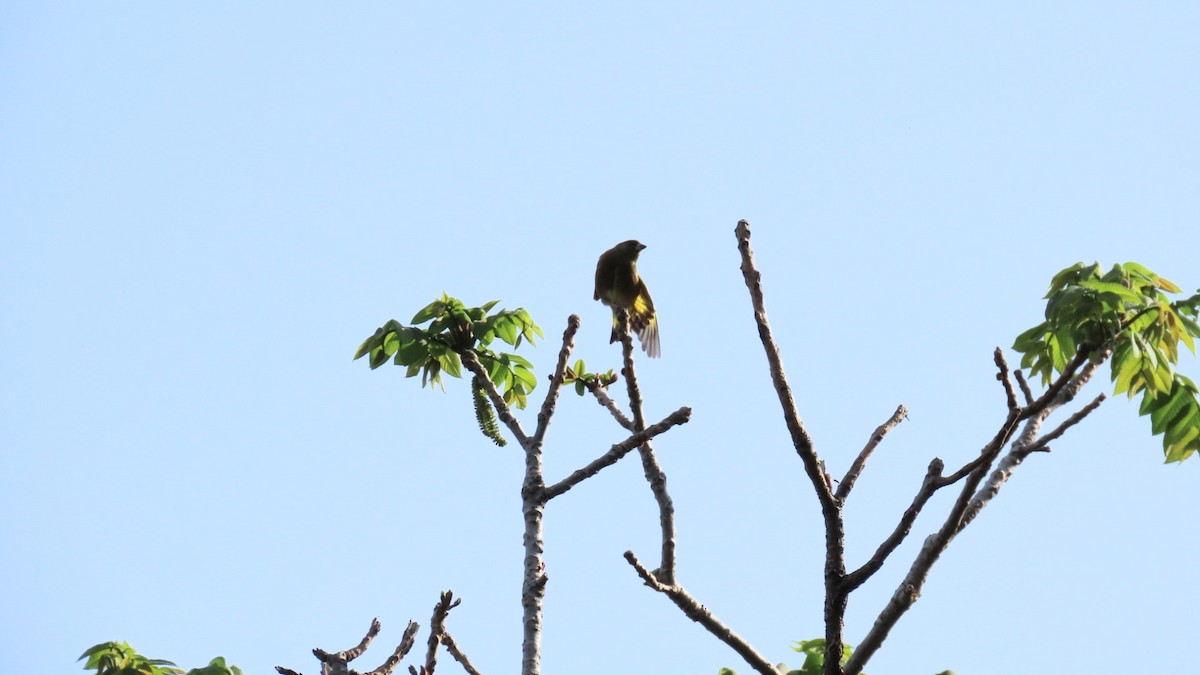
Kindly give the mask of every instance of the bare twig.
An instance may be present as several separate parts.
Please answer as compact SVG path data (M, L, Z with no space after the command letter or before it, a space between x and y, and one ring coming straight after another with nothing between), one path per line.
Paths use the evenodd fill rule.
M532 440L537 443L542 443L556 404L564 378L567 366L574 344L573 339L580 326L580 317L573 314L568 317L568 324L563 335L563 340L554 374L551 379L542 407L537 418L538 423Z
M603 469L614 464L631 451L674 426L689 422L692 410L687 407L682 407L661 421L648 427L643 431L633 434L625 440L613 446L605 453L582 468L577 470L560 481L546 488L541 495L541 502L544 503L566 492L584 480L596 474Z
M365 675L390 675L395 669L404 657L415 644L415 638L416 634L419 629L419 624L410 620L402 637L401 643L394 652L383 665Z
M1105 394L1101 393L1092 401L1071 416L1052 431L1024 450L1025 454L1049 450L1048 444L1062 436L1069 428L1077 424L1102 404L1106 398Z
M765 310L760 274L755 267L751 248L749 223L745 220L740 220L735 231L742 260L741 269L750 294L760 338L765 349L772 381L776 389L795 450L800 456L826 515L827 525L837 510L833 495L826 482L811 440L799 416L793 395L784 373L780 351L773 337Z
M365 652L369 645L381 630L381 624L377 618L374 618L366 634L357 646L352 649L332 654L318 648L313 650L315 656L323 662L327 662L337 660L348 662L353 660Z
M723 623L709 610L701 604L682 587L676 583L665 583L658 578L656 574L646 569L631 551L627 551L624 556L647 586L665 595L684 612L687 617L700 624L713 635L733 649L756 671L765 675L778 675L778 671L748 643Z
M450 610L461 603L461 599L454 600L452 591L448 590L441 594L439 601L435 606L431 619L430 635L427 642L426 662L423 671L423 675L434 675L437 661L437 648L445 631L445 620Z
M642 460L645 477L651 489L659 510L661 537L661 562L657 572L665 583L673 582L675 571L675 548L674 509L672 500L667 490L666 477L656 458L651 443L647 440L637 447ZM628 332L628 314L622 309L618 313L618 329L621 336L624 365L623 372L626 381L634 432L640 432L646 429L641 394L637 379L633 356L633 342Z
M465 671L470 675L481 675L478 670L474 667L466 656L461 650L448 632L443 632L441 641L453 658L462 665Z
M1091 352L1082 350L1077 353L1075 357L1055 380L1043 395L1027 407L1022 415L1023 420L1041 412L1057 398L1061 390L1070 382L1076 371L1088 359Z
M1052 400L1042 396L1037 401L1045 401L1045 405L1027 418L1021 433L1013 442L1009 452L1001 460L986 482L972 497L959 526L960 530L972 521L985 506L993 499L1015 470L1028 455L1035 444L1042 424L1053 412L1073 399L1111 354L1111 349L1104 347L1093 354L1090 361L1085 353L1086 364L1072 377L1070 371L1064 372L1054 384L1050 387L1059 393ZM1085 416L1100 403L1094 402L1086 408ZM1077 357L1074 361L1082 361Z
M314 655L322 664L322 672L328 675L334 675L353 672L348 667L348 663L361 655L380 631L381 625L378 619L373 619L371 626L362 641L355 647L349 650L333 653L317 648L312 649ZM382 665L365 675L390 675L405 655L413 646L415 634L420 627L417 623L410 621L400 644L390 658ZM296 671L276 665L276 671L281 675L300 675Z
M910 532L913 524L924 506L936 491L946 485L939 480L944 466L940 459L936 458L929 463L926 475L918 492L910 506L906 509L892 534L882 542L873 556L859 568L847 574L844 584L848 593L861 585L881 568L889 555L900 545Z
M902 422L907 416L908 412L905 406L900 405L889 419L877 428L871 437L841 481L836 492L836 498L840 501L844 501L852 489L859 476L865 467L867 461L874 450L888 433Z
M1030 405L1035 401L1028 383L1023 373L1020 369L1015 369L1013 374L1023 394L1026 405Z
M994 361L998 369L996 379L1001 382L1006 393L1007 405L1010 410L1019 408L1013 384L1009 374L1009 369L1001 349L997 347L994 352Z
M609 411L620 425L627 430L633 430L633 423L619 408L614 400L608 396L606 389L597 382L593 381L583 381L584 385L595 397L598 403Z

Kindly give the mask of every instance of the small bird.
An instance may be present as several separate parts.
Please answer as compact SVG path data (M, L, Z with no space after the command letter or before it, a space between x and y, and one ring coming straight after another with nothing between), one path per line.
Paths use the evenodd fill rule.
M638 275L636 262L640 252L647 246L635 240L627 240L601 254L596 269L594 299L613 309L613 326L610 343L615 342L619 339L617 327L617 308L623 308L627 311L631 330L636 333L646 354L653 359L660 355L658 323L652 299L643 280Z

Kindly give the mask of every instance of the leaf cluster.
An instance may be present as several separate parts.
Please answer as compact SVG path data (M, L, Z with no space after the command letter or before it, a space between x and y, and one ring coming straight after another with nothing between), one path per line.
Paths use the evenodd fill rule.
M616 382L618 378L612 369L604 373L587 373L585 362L580 358L573 366L566 369L564 374L563 385L574 384L576 393L580 396L584 396L590 385L605 388Z
M84 670L95 670L97 675L242 675L241 669L235 665L227 665L223 657L214 658L207 666L186 671L175 666L173 662L161 659L150 659L140 654L126 642L111 641L95 645L85 651L78 660L86 660Z
M1117 264L1103 274L1099 265L1078 263L1054 276L1046 297L1045 321L1017 336L1013 348L1023 354L1021 365L1048 385L1056 373L1061 373L1079 352L1089 353L1103 346L1112 348L1111 376L1116 394L1125 393L1131 398L1142 393L1140 415L1150 415L1153 434L1162 434L1166 462L1182 461L1200 448L1200 405L1197 387L1190 379L1175 371L1181 343L1194 354L1196 337L1200 337L1200 294L1172 302L1167 294L1180 294L1180 287L1136 263Z
M418 311L407 326L392 319L379 328L358 347L353 359L367 356L370 367L375 369L390 361L406 368L406 377L422 376L422 385L437 385L444 391L443 374L462 378L462 354L472 351L507 404L523 409L537 382L531 362L515 354L493 351L489 346L497 339L517 349L524 341L533 344L535 337L543 337L542 331L523 308L490 312L499 301L492 301L470 309L460 300L444 294ZM491 404L481 392L482 384L476 380L471 389L481 431L495 442L502 445Z

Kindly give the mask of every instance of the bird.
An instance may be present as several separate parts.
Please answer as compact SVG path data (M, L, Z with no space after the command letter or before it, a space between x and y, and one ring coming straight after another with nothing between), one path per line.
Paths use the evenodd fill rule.
M613 327L609 343L618 342L618 309L624 308L628 312L630 329L637 334L644 352L653 359L660 356L659 328L653 302L645 283L638 274L636 263L640 253L647 246L636 240L627 240L604 252L599 258L596 270L594 299L613 309Z

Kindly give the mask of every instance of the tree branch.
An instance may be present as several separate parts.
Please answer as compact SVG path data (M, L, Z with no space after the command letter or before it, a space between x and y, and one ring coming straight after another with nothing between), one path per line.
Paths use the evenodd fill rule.
M908 412L905 406L900 405L889 419L877 428L839 484L835 495L838 501L844 502L864 468L868 459L874 450L888 433L902 422L907 416Z
M1024 408L1010 406L1007 416L1000 429L977 458L941 482L967 479L949 515L939 530L927 538L905 577L845 666L846 675L858 675L866 663L880 647L900 617L918 598L929 572L951 540L969 524L996 494L1015 468L1028 453L1025 449L1031 446L1044 419L1055 409L1073 398L1112 350L1108 350L1089 359L1089 352L1081 350L1044 394ZM980 485L1005 444L1014 436L1018 423L1024 419L1025 424L1021 434L1013 443L1013 448L997 466L985 486ZM1001 356L997 358L998 368L1008 371Z
M442 593L438 602L435 606L431 619L430 635L427 642L426 660L422 675L434 675L437 661L437 649L445 632L445 620L450 610L461 603L461 599L455 600L452 591L448 590Z
M1048 444L1062 436L1069 428L1077 424L1097 408L1107 399L1105 393L1100 393L1096 398L1071 416L1052 431L1024 450L1025 455L1041 451L1049 451Z
M579 316L573 314L568 317L568 324L563 335L563 340L554 374L551 379L542 407L537 417L537 426L533 436L533 441L539 444L543 442L545 434L548 428L560 391L564 379L568 361L574 346L574 337L580 326L581 321Z
M313 654L322 664L322 674L335 675L355 672L348 669L348 663L362 655L381 629L381 625L378 619L374 619L366 635L357 646L349 650L333 653L317 648L312 649ZM381 666L365 675L390 675L414 644L415 635L420 626L414 622L410 621L400 644L392 655ZM296 671L277 665L275 670L281 675L300 675Z
M1023 373L1020 369L1015 369L1013 374L1019 385L1023 395L1026 405L1033 405L1034 399L1030 387Z
M419 628L419 624L410 620L402 637L401 643L390 657L378 668L364 675L391 675L404 657L415 644L415 636Z
M661 532L661 563L657 572L666 583L673 583L675 571L675 550L674 507L666 485L666 477L655 456L652 445L647 439L638 448L642 461L644 473L658 506ZM623 372L626 381L634 431L639 432L646 430L641 395L637 380L633 356L633 342L628 332L628 314L622 309L618 314L624 364Z
M772 381L776 390L795 451L799 456L820 503L825 527L826 548L825 579L826 595L824 609L826 649L825 673L841 673L843 621L849 595L843 586L845 574L844 549L844 528L840 504L833 492L832 481L827 473L799 416L791 389L784 373L780 351L773 337L766 313L760 274L755 267L750 242L750 228L747 220L739 220L735 231L742 260L741 269L750 295L760 339L766 353Z
M623 556L631 564L647 586L667 596L687 617L700 624L713 635L733 649L756 671L765 675L778 675L778 671L768 661L743 639L722 622L709 610L701 604L681 586L675 583L664 583L642 565L631 551L627 551Z
M1055 398L1039 397L1038 402L1045 401L1044 405L1027 418L1021 433L988 480L973 496L959 526L960 531L975 518L984 507L993 499L1015 470L1032 451L1043 423L1055 410L1071 401L1111 354L1111 349L1106 347L1098 350L1090 361L1087 353L1082 352L1087 363L1072 378L1071 371L1064 372L1051 388L1057 392ZM1104 398L1100 399L1079 412L1085 415L1091 412ZM1071 425L1064 424L1063 431ZM1076 362L1082 361L1077 355Z
M674 426L690 421L691 409L687 407L682 407L661 421L648 427L643 431L633 434L623 441L613 446L604 454L543 491L540 500L543 504L569 490L584 480L596 474L601 470L614 464L631 451Z
M448 632L443 632L441 641L453 658L462 665L465 671L470 675L481 675L478 670L474 667L466 656L459 648L456 643Z
M844 583L848 592L852 591L860 586L881 568L888 557L903 541L911 531L912 526L922 509L935 492L948 484L940 481L944 465L940 459L935 458L930 463L921 486L911 505L906 509L892 534L882 542L873 556L860 567L847 575Z
M607 393L604 387L597 382L593 381L583 381L584 386L594 395L598 403L609 411L620 425L627 430L633 430L633 423L619 408L616 403Z
M1017 401L1016 395L1012 381L1009 375L1009 369L1001 349L997 347L994 352L994 361L998 369L996 379L1001 382L1006 393L1007 405L1010 410L1018 409L1020 407Z
M1080 350L1075 357L1041 397L1025 409L1022 419L1026 419L1042 411L1056 399L1059 393L1070 381L1075 372L1089 357L1090 351Z
M827 527L835 516L837 509L828 479L821 467L811 439L799 417L791 390L784 373L780 351L773 337L765 310L760 274L755 267L751 248L749 223L745 220L740 220L735 230L742 259L741 269L750 294L756 322L768 361L772 380L782 407L786 423L795 449L801 459L826 516Z
M845 665L845 674L858 675L865 664L879 648L901 616L916 602L929 572L958 530L958 525L967 504L967 500L983 477L986 471L1015 430L1021 410L1011 408L1000 429L989 443L982 450L979 457L965 466L973 467L968 473L962 470L951 476L952 480L968 478L946 520L937 532L928 536L905 577L868 632Z

